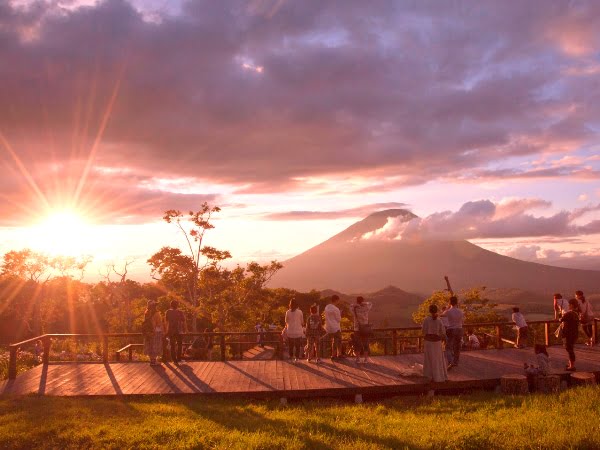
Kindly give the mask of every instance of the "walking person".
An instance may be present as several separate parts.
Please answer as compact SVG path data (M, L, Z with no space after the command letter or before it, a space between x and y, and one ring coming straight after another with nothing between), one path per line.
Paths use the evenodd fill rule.
M341 312L338 306L340 301L339 296L334 294L331 298L331 302L324 308L325 320L325 330L329 339L331 340L331 359L342 358L342 344L341 321Z
M528 326L525 319L523 315L520 311L520 307L513 307L512 320L515 324L515 328L517 329L517 333L515 345L515 348L522 348L526 347L527 343L528 335Z
M463 331L464 313L458 306L458 300L456 296L450 296L450 306L441 315L442 317L446 317L448 321L448 325L446 331L447 338L446 347L446 352L448 363L448 370L449 370L458 365L459 361L461 346L461 342L463 337Z
M323 333L323 328L321 316L318 313L318 308L316 304L313 304L310 308L310 314L307 319L306 324L307 352L306 350L307 361L310 362L314 359L316 363L320 362L319 356L320 346L320 339Z
M432 304L429 308L430 315L425 318L422 325L422 332L424 336L424 352L423 375L431 381L438 382L444 382L448 380L446 361L442 347L442 341L446 339L446 330L441 320L438 316L438 305Z
M182 311L178 309L179 303L176 299L170 302L170 308L166 313L167 333L169 340L171 358L173 362L178 363L182 358L182 334L187 332L187 327L185 315Z
M164 325L162 317L160 313L157 309L157 304L151 300L147 304L147 308L144 314L144 319L142 323L142 331L144 338L144 352L149 357L151 366L160 365L157 361L157 357L162 354L163 336Z
M569 299L569 311L564 314L560 319L563 329L563 336L565 348L567 351L569 359L568 365L566 366L565 370L570 371L576 371L575 362L576 358L574 350L574 346L578 338L579 330L579 316L578 312L579 304L577 299Z
M354 330L357 337L356 342L358 348L355 348L356 354L356 363L367 363L370 352L369 347L369 338L372 333L372 330L368 314L372 307L372 302L366 302L362 296L356 297L356 303L351 306L354 319ZM363 358L361 362L361 357Z
M585 297L582 291L579 290L575 292L576 298L578 300L580 315L580 321L582 325L582 328L587 337L587 341L585 345L592 347L594 343L593 340L593 329L594 315L590 301L585 299Z
M286 333L288 341L288 346L289 356L292 362L297 362L300 357L303 334L303 313L298 307L296 299L292 299L289 303L289 308L285 315Z

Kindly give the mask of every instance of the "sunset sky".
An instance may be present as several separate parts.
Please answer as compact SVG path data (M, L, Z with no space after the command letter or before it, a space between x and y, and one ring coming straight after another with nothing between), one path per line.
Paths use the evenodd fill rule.
M165 209L196 210L204 200L223 208L207 242L232 252L235 261L285 259L312 247L372 212L388 208L408 208L420 217L407 229L390 222L379 239L422 237L467 239L486 248L526 260L600 269L600 1L324 1L260 0L238 1L112 0L0 0L0 253L28 247L49 253L93 254L92 278L104 263L134 260L134 278L148 279L146 259L164 245L183 245L175 227L160 222Z

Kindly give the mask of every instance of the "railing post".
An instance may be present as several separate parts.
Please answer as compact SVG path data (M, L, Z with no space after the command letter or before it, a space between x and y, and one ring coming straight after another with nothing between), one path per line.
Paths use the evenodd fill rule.
M128 352L128 360L131 361L132 361L133 357L133 347L129 347Z
M15 347L11 346L10 349L9 365L8 372L8 380L12 380L16 379L17 373L17 355L18 347Z
M106 336L103 336L103 361L104 363L108 363L109 359L108 349L108 336L104 335Z
M544 325L544 333L545 345L548 346L550 345L550 324L549 322L545 322Z
M397 330L393 330L392 333L392 352L395 357L398 353L397 343Z
M43 364L47 365L49 363L49 359L51 344L51 338L48 336L44 336L43 341L43 351L42 360Z
M220 346L221 358L224 362L226 358L226 347L225 334L222 334L221 337L220 342Z
M502 326L498 325L494 328L496 328L497 340L496 345L498 349L502 349L503 348L502 335L501 331L501 327Z
M420 335L418 338L417 345L417 351L419 354L422 350L423 346L423 339Z

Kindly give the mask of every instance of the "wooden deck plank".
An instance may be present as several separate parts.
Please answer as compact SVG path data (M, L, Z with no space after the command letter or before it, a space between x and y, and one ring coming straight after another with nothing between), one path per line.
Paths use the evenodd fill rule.
M279 360L249 360L220 362L198 361L186 361L178 365L168 363L156 366L138 362L98 363L52 363L46 366L38 366L19 375L16 380L0 382L0 393L20 395L35 393L52 396L134 395L157 394L202 394L206 395L265 394L288 396L295 396L359 392L421 392L427 388L424 378L399 376L400 371L415 363L423 363L423 354L404 354L397 356L372 357L369 364L358 364L352 359L331 362L327 360L319 364L302 361L295 363ZM443 384L443 388L488 385L508 373L522 373L524 362L535 363L533 349L501 349L462 352L459 366L449 372L449 381ZM600 349L578 346L576 350L578 370L600 373ZM565 374L566 351L560 347L550 347L552 372Z

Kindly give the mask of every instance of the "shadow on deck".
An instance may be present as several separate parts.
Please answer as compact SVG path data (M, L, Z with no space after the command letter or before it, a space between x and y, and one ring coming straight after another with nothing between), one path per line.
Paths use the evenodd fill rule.
M400 376L412 365L423 362L423 354L372 357L371 363L358 365L351 359L332 362L327 360L319 364L262 359L260 354L255 360L218 362L196 361L183 362L178 365L167 363L157 366L133 362L95 363L53 363L38 366L20 375L14 380L0 382L0 393L4 395L99 396L160 395L192 395L296 398L322 396L344 396L360 394L419 394L430 390L445 391L479 389L494 389L503 375L523 372L523 362L535 362L532 348L523 349L482 350L461 353L461 364L449 373L449 381L444 383L429 383L421 376ZM600 377L600 349L577 346L577 367L579 371L593 372ZM566 351L559 347L549 347L553 371L568 379L568 372L564 371Z

